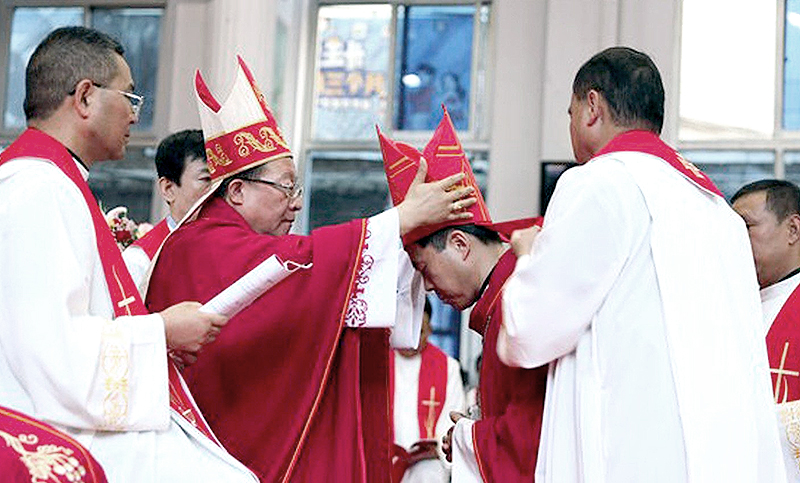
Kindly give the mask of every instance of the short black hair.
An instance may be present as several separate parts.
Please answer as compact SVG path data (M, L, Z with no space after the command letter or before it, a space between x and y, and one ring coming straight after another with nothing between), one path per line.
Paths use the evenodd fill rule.
M66 96L73 92L77 83L84 79L89 79L100 85L108 85L120 72L115 56L124 54L124 49L118 41L108 35L93 29L73 26L56 29L52 32L37 46L28 63L26 70L26 93L23 107L27 120L46 119L59 107Z
M188 129L171 134L161 141L157 149L155 157L156 170L159 177L163 177L180 186L180 179L185 169L187 159L197 158L205 161L205 155L204 140L202 130L196 129Z
M735 193L731 199L731 203L744 196L750 194L764 191L766 194L766 208L775 215L778 221L782 221L787 217L793 214L800 214L800 188L795 184L786 180L770 179L764 179L744 185Z
M643 53L627 47L613 47L602 51L594 56L579 69L573 83L573 94L580 100L584 100L591 89L601 93L610 107L612 120L621 126L630 127L642 127L659 135L662 130L664 115L664 90L660 73L650 57Z
M434 247L438 253L445 249L448 235L454 230L458 230L472 235L485 245L498 244L503 243L498 233L488 228L471 224L464 224L466 225L449 226L441 229L414 242L423 248L430 246Z

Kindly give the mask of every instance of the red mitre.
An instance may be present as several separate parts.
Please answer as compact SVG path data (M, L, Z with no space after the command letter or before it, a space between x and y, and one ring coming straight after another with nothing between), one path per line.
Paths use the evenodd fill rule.
M464 173L465 177L456 187L472 186L474 191L471 196L477 197L477 202L465 210L473 214L473 219L453 220L418 228L403 236L404 245L408 245L417 241L446 227L472 224L484 227L498 233L504 240L508 240L512 231L531 226L536 222L532 219L517 220L501 223L493 223L467 157L456 134L456 130L446 109L443 104L444 115L422 155L413 147L403 143L390 140L378 130L379 139L384 161L384 166L393 203L397 205L404 199L418 168L420 156L424 156L429 166L425 182L437 181L458 173Z
M192 208L185 218L189 218L213 193L223 180L239 173L271 161L293 156L281 133L276 121L268 107L264 96L257 85L251 72L241 57L237 56L237 72L234 84L225 100L221 103L212 95L198 69L195 78L195 87L199 113L204 137L207 162L212 181L212 187Z

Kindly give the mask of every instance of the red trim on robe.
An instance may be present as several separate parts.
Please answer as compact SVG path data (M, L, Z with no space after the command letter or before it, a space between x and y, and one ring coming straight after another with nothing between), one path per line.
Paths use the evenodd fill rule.
M766 337L767 348L775 402L782 403L800 399L800 285L790 295L774 320Z
M157 224L141 238L136 241L132 244L140 248L147 254L148 258L152 260L160 247L170 232L166 217Z
M488 482L532 482L534 476L541 432L547 374L547 365L532 369L511 368L500 361L496 351L498 334L502 323L502 288L514 269L516 258L509 249L503 254L493 270L486 289L471 312L470 327L483 336L483 351L478 395L483 418L473 423L473 444L482 478Z
M369 241L365 219L314 230L310 236L273 236L255 233L241 216L222 199L212 198L204 205L196 219L174 231L165 242L152 274L146 303L153 310L170 305L174 300L190 299L205 302L271 255L301 264L313 263L313 268L292 274L230 320L215 341L203 347L196 363L185 369L186 381L214 431L231 454L253 470L263 482L292 481L328 481L333 474L338 481L365 482L388 481L391 461L388 330L344 328L347 304L356 285L363 249ZM174 284L174 273L182 273L182 283Z
M95 232L97 247L114 311L115 317L148 314L123 260L119 249L112 236L106 220L86 182L77 167L72 155L60 142L41 131L29 127L11 146L0 154L0 165L15 158L28 157L48 160L60 169L76 186L83 196L91 216ZM214 442L219 444L205 423L197 408L193 405L180 382L180 376L169 358L167 364L171 407L186 420Z
M614 152L638 152L652 155L662 159L678 171L686 178L707 191L722 197L723 195L707 175L694 165L681 156L678 152L666 144L653 132L641 130L631 130L616 136L599 151L595 154L594 158Z
M66 434L47 424L5 407L0 407L0 469L2 469L2 481L12 483L29 483L33 481L45 481L55 483L105 483L107 479L101 466L82 445ZM39 460L40 464L36 466L36 471L26 466L24 459L31 454L48 454L53 458ZM49 474L41 474L42 470L48 470Z

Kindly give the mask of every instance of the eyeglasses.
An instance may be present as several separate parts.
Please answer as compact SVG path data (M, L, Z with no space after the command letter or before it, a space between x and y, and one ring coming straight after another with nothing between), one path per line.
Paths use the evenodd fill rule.
M139 95L132 93L116 89L109 88L102 85L93 81L92 82L93 85L98 88L118 93L122 95L127 98L130 103L132 112L138 118L145 100L144 96ZM72 95L76 93L76 89L74 89L67 94Z
M296 199L302 195L303 191L303 187L296 183L291 185L286 185L278 183L273 181L254 178L241 178L242 180L247 181L253 182L260 183L273 187L284 193L284 194L288 199L292 200Z

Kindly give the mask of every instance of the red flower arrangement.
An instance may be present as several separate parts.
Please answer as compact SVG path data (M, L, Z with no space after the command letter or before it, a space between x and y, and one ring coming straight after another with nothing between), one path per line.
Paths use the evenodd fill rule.
M114 238L121 250L122 250L147 233L153 227L150 223L144 222L138 224L127 216L128 212L127 207L119 206L108 211L105 216L107 222Z

